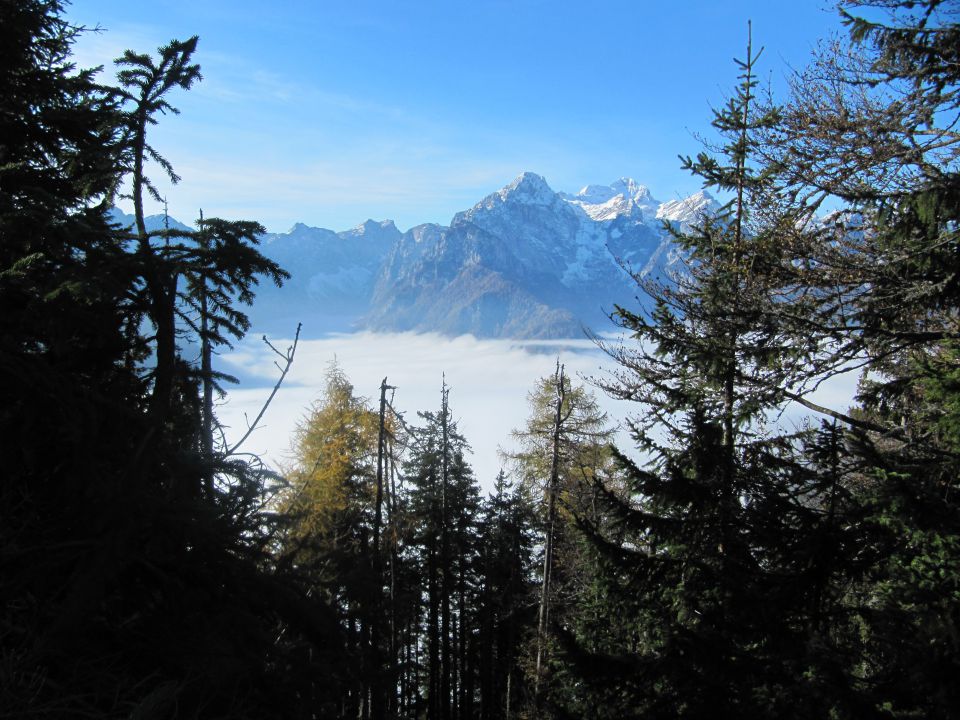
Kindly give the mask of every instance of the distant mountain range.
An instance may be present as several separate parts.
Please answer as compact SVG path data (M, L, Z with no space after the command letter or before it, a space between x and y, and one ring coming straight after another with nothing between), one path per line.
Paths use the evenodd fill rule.
M659 275L679 258L670 234L664 230L664 221L682 226L719 206L705 191L682 200L661 203L654 199L647 188L626 177L608 185L588 185L575 194L554 192L541 176L528 172L467 210L455 214L449 226L422 224L403 233L390 221L367 221L351 230L339 232L297 224L287 233L269 233L262 238L262 251L293 275L281 290L264 284L250 313L255 333L288 334L302 321L306 337L351 330L438 332L449 336L470 333L478 337L565 338L583 337L584 327L601 332L611 327L607 315L616 303L633 306L638 290L627 269L642 276ZM163 219L151 218L154 228Z

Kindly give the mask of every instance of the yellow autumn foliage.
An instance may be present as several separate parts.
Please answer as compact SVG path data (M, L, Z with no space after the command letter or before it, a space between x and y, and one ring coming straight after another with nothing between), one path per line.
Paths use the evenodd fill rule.
M366 400L354 395L354 388L338 366L333 363L327 373L324 393L313 405L295 429L292 444L293 465L287 472L291 487L283 503L283 509L298 519L291 534L296 538L308 536L325 544L337 544L350 530L350 526L374 503L378 422L378 414L369 408Z
M592 501L595 494L593 488L596 478L603 478L606 486L614 473L610 443L613 433L607 416L599 407L594 397L585 387L572 383L569 377L565 377L558 450L559 502L558 513L567 517L571 508L581 509ZM558 377L551 375L539 379L535 387L528 395L530 414L523 428L515 430L510 434L519 449L504 455L522 481L536 494L546 496L551 470L558 389Z

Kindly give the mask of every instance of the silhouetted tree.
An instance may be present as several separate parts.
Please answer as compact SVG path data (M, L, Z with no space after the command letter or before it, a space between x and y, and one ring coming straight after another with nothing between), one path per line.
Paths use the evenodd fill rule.
M270 475L224 450L211 457L200 450L201 423L196 371L168 340L148 335L143 319L168 323L177 277L203 276L214 299L211 319L218 332L246 329L232 302L250 300L257 274L280 280L284 273L250 247L258 226L214 228L206 249L190 237L150 239L109 225L107 213L146 135L130 135L130 108L119 91L95 84L93 71L76 71L68 55L79 30L63 19L61 3L54 1L0 2L0 104L0 397L0 427L8 453L0 496L1 714L19 717L126 717L148 713L252 718L272 711L290 717L329 708L329 691L310 706L303 702L303 675L326 670L339 642L336 625L323 602L309 600L272 560L274 521L261 510ZM162 89L167 66L154 65ZM158 106L137 105L149 120ZM190 305L185 294L174 299L183 311ZM133 192L142 194L144 178L137 176ZM216 478L206 493L199 492L207 478Z

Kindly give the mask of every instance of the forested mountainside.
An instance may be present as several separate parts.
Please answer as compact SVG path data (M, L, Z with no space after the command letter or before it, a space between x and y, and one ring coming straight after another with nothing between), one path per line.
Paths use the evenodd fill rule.
M454 412L457 391L439 377L434 408L405 408L385 354L379 399L363 399L336 365L294 435L292 463L278 473L221 430L214 399L233 379L218 370L218 354L250 330L247 310L266 286L296 282L268 255L259 223L205 217L192 228L144 216L144 200L177 177L150 130L157 121L176 122L175 98L201 80L197 36L119 58L115 79L75 67L70 52L78 34L57 0L0 0L0 434L5 452L0 497L0 716L15 718L425 718L429 720L516 718L724 718L951 719L960 705L960 326L960 182L954 121L960 100L960 7L935 0L840 0L847 40L822 46L779 106L757 98L757 52L748 38L730 95L711 120L719 142L683 165L730 202L676 229L684 273L636 273L612 315L623 339L605 347L617 370L591 389L569 377L562 363L529 390L529 414L490 496L482 498ZM396 315L423 290L444 293L477 279L496 290L543 267L543 306L568 311L554 295L611 271L613 226L654 203L630 181L559 197L537 176L525 175L450 223L404 235L388 224L370 223L330 244L368 237L371 258L383 249L392 260L363 281ZM809 398L822 381L851 371L861 378L854 407L824 407ZM597 391L633 404L629 429L636 453L615 446ZM809 409L814 420L792 429L770 422L791 402ZM509 327L495 293L472 327ZM297 338L275 351L280 382L296 359ZM119 224L111 208L127 193L135 214ZM451 331L468 309L452 307ZM821 220L824 203L844 209Z

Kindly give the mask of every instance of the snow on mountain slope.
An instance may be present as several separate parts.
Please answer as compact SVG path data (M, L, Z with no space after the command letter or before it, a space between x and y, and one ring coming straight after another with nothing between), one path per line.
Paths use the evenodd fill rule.
M681 225L693 223L700 219L705 213L709 214L719 209L719 205L708 192L702 190L684 199L666 202L661 205L656 214L656 219L679 223Z
M376 283L367 325L384 330L437 330L448 333L467 332L485 336L504 336L507 332L526 337L568 337L581 335L585 326L600 331L610 324L607 316L617 302L628 302L637 292L631 273L657 272L672 256L662 247L673 243L656 216L660 207L647 188L626 177L607 186L591 185L572 195L553 192L543 177L528 172L467 210L456 214L448 228L434 226L428 234L416 228L400 240Z
M612 220L622 216L649 221L655 220L660 203L653 198L648 188L625 176L607 186L597 185L589 185L583 188L575 195L560 193L561 198L579 207L594 221Z
M683 228L719 206L706 192L660 204L646 187L625 176L607 185L587 185L575 194L556 193L542 176L528 172L453 217L449 226L425 224L401 233L391 221L368 221L341 233L297 223L288 232L263 235L261 250L293 275L281 290L262 284L250 313L255 332L290 333L302 321L306 337L366 327L374 330L439 332L449 335L471 333L479 337L553 338L581 337L585 327L602 332L610 327L608 314L616 304L632 303L638 292L633 276L662 276L678 260L677 249L664 222ZM129 220L118 213L118 222Z

